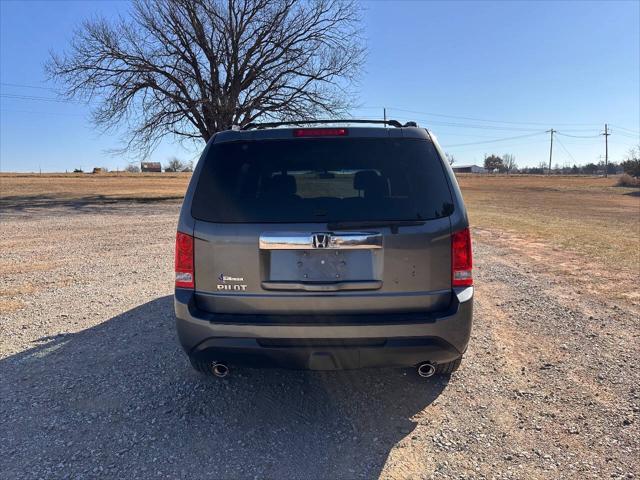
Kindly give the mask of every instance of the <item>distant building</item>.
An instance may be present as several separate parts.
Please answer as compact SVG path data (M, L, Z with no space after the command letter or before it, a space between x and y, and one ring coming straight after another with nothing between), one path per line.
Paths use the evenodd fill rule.
M105 173L105 169L101 167L94 167L93 170L93 174L96 174Z
M154 172L159 173L162 171L161 164L160 162L141 162L141 172Z
M475 165L453 165L452 168L455 173L487 173L487 169L484 169L486 168Z

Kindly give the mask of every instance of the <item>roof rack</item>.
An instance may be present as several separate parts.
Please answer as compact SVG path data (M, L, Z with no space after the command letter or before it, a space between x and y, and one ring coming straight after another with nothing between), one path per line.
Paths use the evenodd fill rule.
M258 123L250 123L241 128L242 130L261 129L278 127L283 126L296 126L316 124L352 123L361 124L380 124L392 126L397 128L408 127L415 127L417 126L416 122L408 122L403 125L399 121L391 119L385 120L348 119L343 119L327 120L312 120L290 121L280 122Z

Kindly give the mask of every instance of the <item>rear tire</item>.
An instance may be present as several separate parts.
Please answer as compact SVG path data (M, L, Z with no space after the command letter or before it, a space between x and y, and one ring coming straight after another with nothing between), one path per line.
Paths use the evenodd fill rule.
M442 364L437 364L436 366L435 375L449 375L456 371L460 367L462 360L462 356L454 361Z

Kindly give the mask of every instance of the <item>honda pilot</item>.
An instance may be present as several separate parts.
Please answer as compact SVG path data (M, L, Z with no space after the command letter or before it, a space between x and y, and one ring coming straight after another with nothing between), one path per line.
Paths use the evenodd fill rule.
M471 242L467 214L456 179L434 136L427 129L387 120L383 123L350 120L348 124L337 121L248 125L245 129L219 132L209 141L192 175L179 218L175 255L175 308L178 337L195 370L223 377L235 366L267 366L319 370L331 370L367 367L414 367L422 377L451 373L458 368L471 335L473 291Z

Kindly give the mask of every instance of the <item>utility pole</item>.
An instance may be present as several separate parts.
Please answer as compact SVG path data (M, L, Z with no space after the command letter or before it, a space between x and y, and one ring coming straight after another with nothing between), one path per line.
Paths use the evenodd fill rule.
M387 123L386 108L387 107L383 107L383 113L384 125L386 128Z
M553 136L556 132L553 128L549 130L546 132L550 133L550 147L549 160L549 164L548 175L551 175L552 158L553 146Z
M608 124L605 123L605 126L604 133L601 134L605 137L605 170L604 175L606 179L608 175L608 136L611 135L608 131Z

